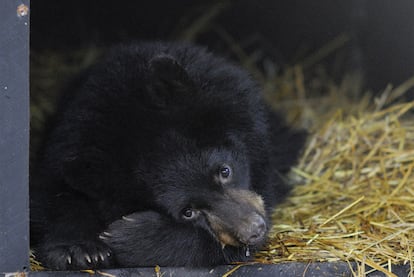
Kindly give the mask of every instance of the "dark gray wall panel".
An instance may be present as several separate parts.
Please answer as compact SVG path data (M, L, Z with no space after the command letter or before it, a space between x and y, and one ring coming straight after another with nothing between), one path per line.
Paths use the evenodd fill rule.
M28 267L29 239L28 183L29 131L29 28L28 1L17 0L1 0L0 5L0 272L9 272L20 271Z

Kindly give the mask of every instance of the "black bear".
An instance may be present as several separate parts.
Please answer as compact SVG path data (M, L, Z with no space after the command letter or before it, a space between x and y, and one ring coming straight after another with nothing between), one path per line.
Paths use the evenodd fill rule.
M38 259L48 268L57 270L136 266L205 266L248 260L256 249L265 242L271 208L290 190L283 177L295 161L304 140L304 132L292 130L264 104L259 87L245 71L210 53L204 48L184 43L144 43L117 47L80 77L65 93L31 175L31 226L32 246Z

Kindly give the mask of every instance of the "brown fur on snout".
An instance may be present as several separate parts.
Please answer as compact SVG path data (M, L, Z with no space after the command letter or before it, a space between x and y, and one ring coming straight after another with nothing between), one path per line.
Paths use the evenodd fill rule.
M240 238L241 228L250 228L251 223L249 221L254 213L264 218L265 216L265 211L263 199L258 195L252 191L237 189L226 189L223 195L217 199L210 209L204 211L210 226L217 239L222 245L241 246L243 243Z
M234 236L234 235L228 232L225 227L225 223L220 217L214 216L216 215L209 213L205 213L207 214L207 218L210 224L210 226L221 244L226 245L239 246L240 244L238 240Z
M227 192L229 196L239 200L242 203L246 203L244 204L249 205L255 208L258 213L264 217L265 215L265 211L264 202L261 196L251 191L247 190L228 189Z

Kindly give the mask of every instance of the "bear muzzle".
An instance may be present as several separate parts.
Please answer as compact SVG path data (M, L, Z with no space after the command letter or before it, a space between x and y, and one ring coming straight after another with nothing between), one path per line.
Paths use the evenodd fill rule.
M204 212L209 223L211 230L216 238L222 245L222 246L229 245L237 247L244 245L249 245L253 246L259 244L264 241L267 231L267 227L265 219L264 203L260 196L253 192L245 190L232 189L228 189L222 197L220 197L212 208Z

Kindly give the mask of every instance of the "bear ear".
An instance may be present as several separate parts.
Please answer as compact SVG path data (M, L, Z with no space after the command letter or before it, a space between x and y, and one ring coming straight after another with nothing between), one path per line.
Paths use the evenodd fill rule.
M189 81L189 78L185 70L178 62L175 58L167 54L162 53L156 56L150 60L149 65L150 70L154 81L162 82L168 84L172 85L176 83L181 83Z
M150 82L152 97L155 102L156 106L167 106L175 102L179 102L188 96L191 92L193 88L193 85L186 71L178 62L175 58L167 54L160 54L151 59L149 63L150 78L151 78Z

